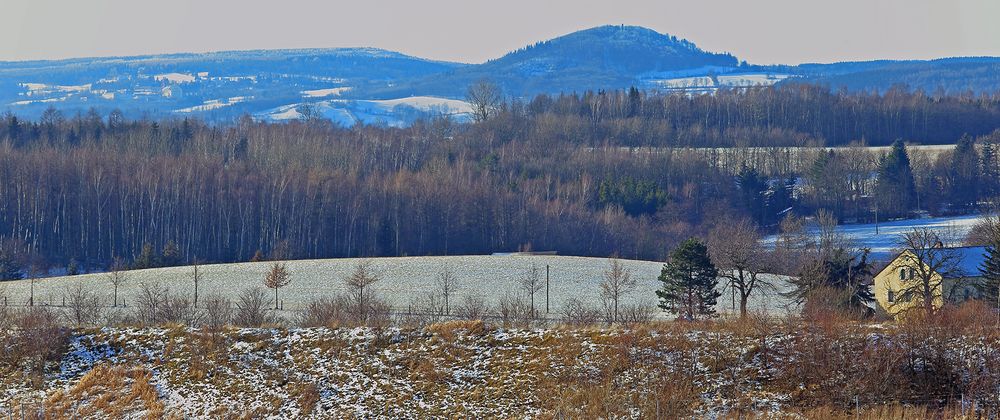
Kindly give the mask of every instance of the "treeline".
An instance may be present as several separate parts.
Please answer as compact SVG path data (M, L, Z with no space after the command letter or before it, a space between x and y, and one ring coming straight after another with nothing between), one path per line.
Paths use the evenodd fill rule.
M581 95L537 96L520 110L515 103L513 113L522 113L534 118L559 117L562 122L558 127L564 137L593 145L612 143L623 146L684 147L784 146L839 146L860 140L871 146L886 146L899 139L925 144L950 144L964 134L985 135L1000 127L1000 95L976 96L969 94L962 96L929 95L919 90L912 92L902 86L881 94L834 92L825 87L805 84L784 84L779 86L744 89L723 89L711 95L644 94L637 90L614 92L587 92Z
M618 206L598 204L597 190L602 181L623 182L628 177L659 181L674 174L674 180L655 184L674 200L661 206L680 206L673 213L695 225L701 212L688 209L704 200L689 200L703 184L725 184L721 174L696 162L670 163L670 155L638 158L616 149L596 152L566 143L523 141L497 144L492 128L455 126L444 120L403 129L363 127L347 130L316 122L271 125L244 120L231 127L211 127L191 121L111 121L85 117L29 123L8 116L3 125L39 135L14 142L8 134L0 146L0 226L7 254L30 254L43 257L38 265L63 265L72 259L87 267L103 267L117 256L134 261L147 243L158 249L173 240L183 260L244 261L283 245L289 258L450 254L479 254L523 248L552 249L569 254L657 258L669 237L667 219L630 216Z
M670 248L689 236L705 234L719 218L743 215L771 231L787 213L810 214L828 208L841 220L871 218L879 196L882 214L900 216L921 208L933 213L973 209L993 194L996 164L983 153L995 151L997 136L966 137L962 152L906 156L905 188L888 188L876 195L878 171L901 158L897 152L884 159L862 147L820 153L820 149L767 148L768 161L801 163L758 170L748 159L721 158L719 149L669 147L685 143L663 133L688 132L695 119L714 122L726 109L709 110L706 104L755 103L760 98L799 98L798 104L775 102L785 115L819 113L820 107L805 98L823 89L796 87L718 93L715 97L655 96L633 91L537 98L528 104L500 103L482 123L456 124L447 119L423 120L408 128L361 126L345 129L317 119L270 125L244 118L230 125L208 125L195 120L127 120L118 112L103 116L94 112L68 117L51 109L38 121L25 121L9 113L0 120L0 270L7 279L28 269L70 265L83 270L104 268L117 257L132 266L150 266L148 257L169 248L170 261L239 261L278 255L282 258L474 254L523 249L552 250L567 254L663 260ZM948 128L976 133L987 128L969 126L963 112L987 115L996 111L992 98L924 98L932 112L967 124ZM824 98L887 106L892 97L824 93ZM647 139L665 147L630 149L631 139ZM730 144L747 144L730 136L743 131L727 128L721 136ZM954 194L963 185L976 185L973 195ZM750 149L736 148L736 154L750 156ZM859 138L874 138L860 128Z

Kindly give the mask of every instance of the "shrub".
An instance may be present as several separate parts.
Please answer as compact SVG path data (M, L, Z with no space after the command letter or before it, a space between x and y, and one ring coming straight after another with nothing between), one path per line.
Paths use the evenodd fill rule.
M461 302L453 311L454 315L459 319L470 320L475 320L482 319L491 310L485 300L477 296L465 296Z
M277 322L277 318L268 313L268 298L265 292L259 288L250 288L241 293L237 299L235 312L233 316L233 324L246 327L258 327Z
M337 297L326 299L327 298L311 301L298 320L298 324L304 327L331 327L346 326L351 324L350 307L350 300L343 296L335 296Z
M563 311L563 322L569 326L578 327L586 327L596 325L601 319L603 314L598 309L588 306L580 300L576 298L570 298L564 306Z
M218 295L211 295L204 300L205 304L202 320L203 325L211 331L217 331L232 321L233 315L233 311L231 303L228 299Z

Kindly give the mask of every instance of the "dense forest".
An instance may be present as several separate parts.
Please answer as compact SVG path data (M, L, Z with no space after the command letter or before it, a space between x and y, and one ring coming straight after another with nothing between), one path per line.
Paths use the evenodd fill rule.
M878 204L886 216L902 217L920 209L935 213L971 211L998 194L996 147L1000 133L1000 97L931 97L918 93L890 92L884 95L836 93L813 85L727 91L701 96L646 94L636 90L538 97L527 103L509 102L490 105L479 122L459 125L446 118L421 121L408 128L365 126L341 128L317 119L270 125L246 117L228 125L210 125L194 120L127 120L119 113L66 116L51 109L38 121L26 121L7 113L0 122L0 259L18 259L20 266L103 268L117 257L136 262L165 247L180 261L243 261L273 253L289 258L459 254L478 254L529 248L575 255L619 255L630 258L661 259L672 246L726 218L748 216L764 229L771 229L788 213L809 214L825 208L842 220L866 220ZM899 139L915 143L957 143L956 150L935 154L907 149ZM862 146L894 144L887 152L875 152ZM853 145L834 149L795 146Z

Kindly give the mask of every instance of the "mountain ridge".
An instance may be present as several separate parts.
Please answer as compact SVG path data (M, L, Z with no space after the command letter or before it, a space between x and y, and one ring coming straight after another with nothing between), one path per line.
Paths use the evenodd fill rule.
M453 100L462 99L469 84L485 78L499 85L507 97L527 99L537 94L619 89L635 86L643 89L694 94L798 81L828 85L832 89L884 91L898 84L933 92L940 86L946 92L991 92L1000 90L1000 57L946 57L933 60L888 60L760 66L739 61L734 54L703 51L693 42L641 26L607 25L577 31L529 45L479 64L434 60L373 47L268 49L0 62L0 109L34 119L51 106L68 114L94 108L105 114L116 108L131 116L194 116L211 121L229 121L244 113L271 120L303 117L296 109L306 105L322 111L319 115L346 125L358 123L407 124L429 113L442 113L462 119L464 112ZM387 101L420 96L418 101Z

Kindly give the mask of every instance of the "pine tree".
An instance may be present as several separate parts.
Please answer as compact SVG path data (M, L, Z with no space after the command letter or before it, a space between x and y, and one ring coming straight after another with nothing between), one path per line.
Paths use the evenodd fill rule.
M153 247L149 242L144 243L140 254L133 260L133 269L142 269L157 267L158 260Z
M177 245L173 240L169 240L164 246L161 253L160 262L159 266L171 267L180 265L182 262L180 251Z
M17 259L11 252L6 252L2 249L0 249L0 281L15 280L23 279L22 271L22 267L17 260Z
M884 215L895 216L902 215L912 209L916 198L915 185L909 157L904 144L901 140L897 140L892 144L890 153L881 158L878 170L878 178L876 184L876 196L879 201L880 210Z
M983 144L983 149L981 160L980 192L982 196L988 199L993 199L1000 195L1000 164L997 157L997 142L991 137L986 139Z
M71 258L67 265L67 275L72 276L80 274L80 269L79 264L75 258Z
M949 177L950 183L949 188L951 205L961 208L967 208L975 205L978 198L980 159L975 149L973 140L967 133L958 142L953 152L951 164L949 170Z
M986 257L980 268L984 280L983 285L982 296L986 303L995 307L1000 307L1000 248L999 244L995 241L990 245L986 247Z
M682 319L693 320L699 317L712 317L715 312L714 306L721 293L716 290L718 282L718 273L717 269L710 259L706 245L694 238L689 238L672 251L668 263L664 265L658 280L664 283L661 290L656 292L660 300L659 307L669 312L676 314Z

